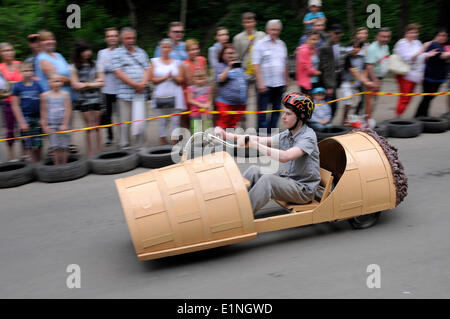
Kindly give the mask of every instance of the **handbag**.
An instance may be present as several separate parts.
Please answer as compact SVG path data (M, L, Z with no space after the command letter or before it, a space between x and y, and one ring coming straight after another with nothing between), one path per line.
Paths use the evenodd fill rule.
M156 108L160 109L175 108L175 96L170 96L166 97L157 97L155 98L155 102Z
M396 74L401 75L405 75L410 72L411 69L410 65L403 60L400 55L393 53L388 59L388 70L393 73ZM395 53L395 49L394 47L394 51Z

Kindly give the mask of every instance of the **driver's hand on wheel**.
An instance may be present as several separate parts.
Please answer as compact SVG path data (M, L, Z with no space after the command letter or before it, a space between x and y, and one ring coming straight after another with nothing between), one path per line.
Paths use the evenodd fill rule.
M244 148L249 146L251 138L249 135L239 135L236 142L238 148Z
M220 126L216 126L214 130L214 135L215 135L224 140L225 138L226 140L226 134L225 130L223 130Z

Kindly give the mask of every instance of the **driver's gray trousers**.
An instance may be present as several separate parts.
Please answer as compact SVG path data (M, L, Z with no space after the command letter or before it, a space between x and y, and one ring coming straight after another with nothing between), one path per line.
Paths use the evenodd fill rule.
M259 166L252 165L243 173L243 177L250 181L249 195L254 213L255 213L270 201L271 198L283 201L303 204L311 202L313 198L313 195L307 193L305 187L297 183L292 179L287 177L283 177L273 174L261 174Z

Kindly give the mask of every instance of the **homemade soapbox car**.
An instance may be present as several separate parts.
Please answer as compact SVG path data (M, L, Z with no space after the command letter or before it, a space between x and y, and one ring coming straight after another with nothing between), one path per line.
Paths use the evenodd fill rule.
M243 177L232 156L226 152L219 152L187 160L187 151L195 135L186 143L181 161L176 164L129 177L117 179L116 184L125 216L134 246L139 260L148 260L192 252L254 239L261 233L319 223L348 219L354 228L364 228L372 226L377 220L380 212L394 208L403 200L407 193L407 180L397 156L397 150L370 129L324 139L319 144L321 172L320 194L311 203L300 205L277 201L291 213L255 219L248 194L247 188L249 184ZM199 132L207 139L217 141L229 147L235 146L207 133Z

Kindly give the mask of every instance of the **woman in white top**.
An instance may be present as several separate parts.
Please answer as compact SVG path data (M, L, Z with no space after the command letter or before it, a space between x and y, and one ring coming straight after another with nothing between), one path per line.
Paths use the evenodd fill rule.
M394 48L394 53L400 56L402 60L410 65L410 72L405 75L395 75L399 86L399 91L402 93L412 93L417 83L421 82L423 78L424 68L424 61L428 53L424 53L428 45L423 45L418 39L420 26L416 24L409 24L405 29L404 37L397 42ZM410 96L399 96L399 97L396 109L397 118L404 113L412 97Z
M181 83L183 83L183 72L181 62L168 57L173 47L173 43L171 39L164 39L160 41L161 53L160 57L151 59L151 77L154 85L154 89L152 99L152 108L156 108L158 116L166 115L176 113L186 109ZM168 118L163 118L159 120L159 133L161 146L167 144L166 135L166 128L170 118L172 132L175 128L179 128L180 122L180 116L173 116Z

